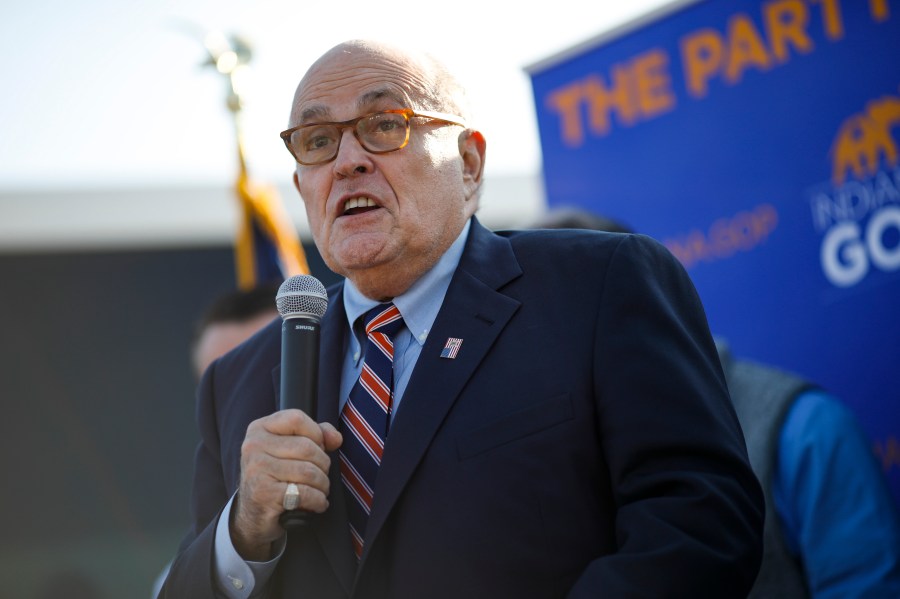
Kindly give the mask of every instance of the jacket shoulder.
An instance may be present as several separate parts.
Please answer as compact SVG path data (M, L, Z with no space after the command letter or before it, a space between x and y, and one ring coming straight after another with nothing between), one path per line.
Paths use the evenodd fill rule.
M499 230L496 234L508 240L517 258L522 262L547 262L560 267L566 264L577 265L582 271L585 266L606 267L615 259L652 270L674 266L680 270L680 264L667 248L656 240L643 234L619 233L574 229Z

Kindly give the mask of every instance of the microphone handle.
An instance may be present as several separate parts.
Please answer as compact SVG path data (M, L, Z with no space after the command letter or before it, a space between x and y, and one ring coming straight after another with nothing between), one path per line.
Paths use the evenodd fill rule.
M301 316L286 317L282 324L281 380L280 391L280 409L299 409L315 420L317 416L317 404L320 324L318 318ZM280 525L287 530L295 530L307 527L316 513L298 509L283 512L279 518Z

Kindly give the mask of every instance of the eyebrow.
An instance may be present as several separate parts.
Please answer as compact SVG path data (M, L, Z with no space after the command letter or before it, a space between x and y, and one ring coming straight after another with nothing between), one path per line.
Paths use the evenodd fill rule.
M358 98L357 103L358 111L361 112L372 107L376 103L383 99L387 99L392 100L402 107L409 108L410 101L394 90L389 88L382 88L367 92ZM330 109L323 105L309 107L300 114L299 124L307 124L311 122L329 122L328 119L332 118Z
M311 121L323 121L328 118L330 113L328 109L323 106L315 106L306 109L300 114L298 124L305 124Z

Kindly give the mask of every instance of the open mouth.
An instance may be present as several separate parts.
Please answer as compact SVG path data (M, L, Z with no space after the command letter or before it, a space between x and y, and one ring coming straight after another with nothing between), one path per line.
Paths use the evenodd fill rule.
M358 197L348 200L344 206L343 216L361 214L378 208L378 205L371 199L367 197Z

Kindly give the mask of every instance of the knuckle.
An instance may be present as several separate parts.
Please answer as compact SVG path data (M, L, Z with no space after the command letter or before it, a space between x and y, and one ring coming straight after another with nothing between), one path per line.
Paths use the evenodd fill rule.
M283 412L285 420L290 427L296 430L302 426L306 417L302 411L295 409L290 409Z
M259 442L254 438L248 436L243 440L241 447L241 452L242 456L251 456L259 450L260 446Z
M293 466L294 471L293 474L296 478L298 480L309 486L313 484L316 479L317 469L312 463L304 461L296 462Z
M301 492L301 505L306 509L310 511L320 512L327 508L328 502L325 493L317 489L306 486Z
M303 459L309 459L315 456L318 450L318 447L313 440L308 437L299 437L297 445L298 456Z

